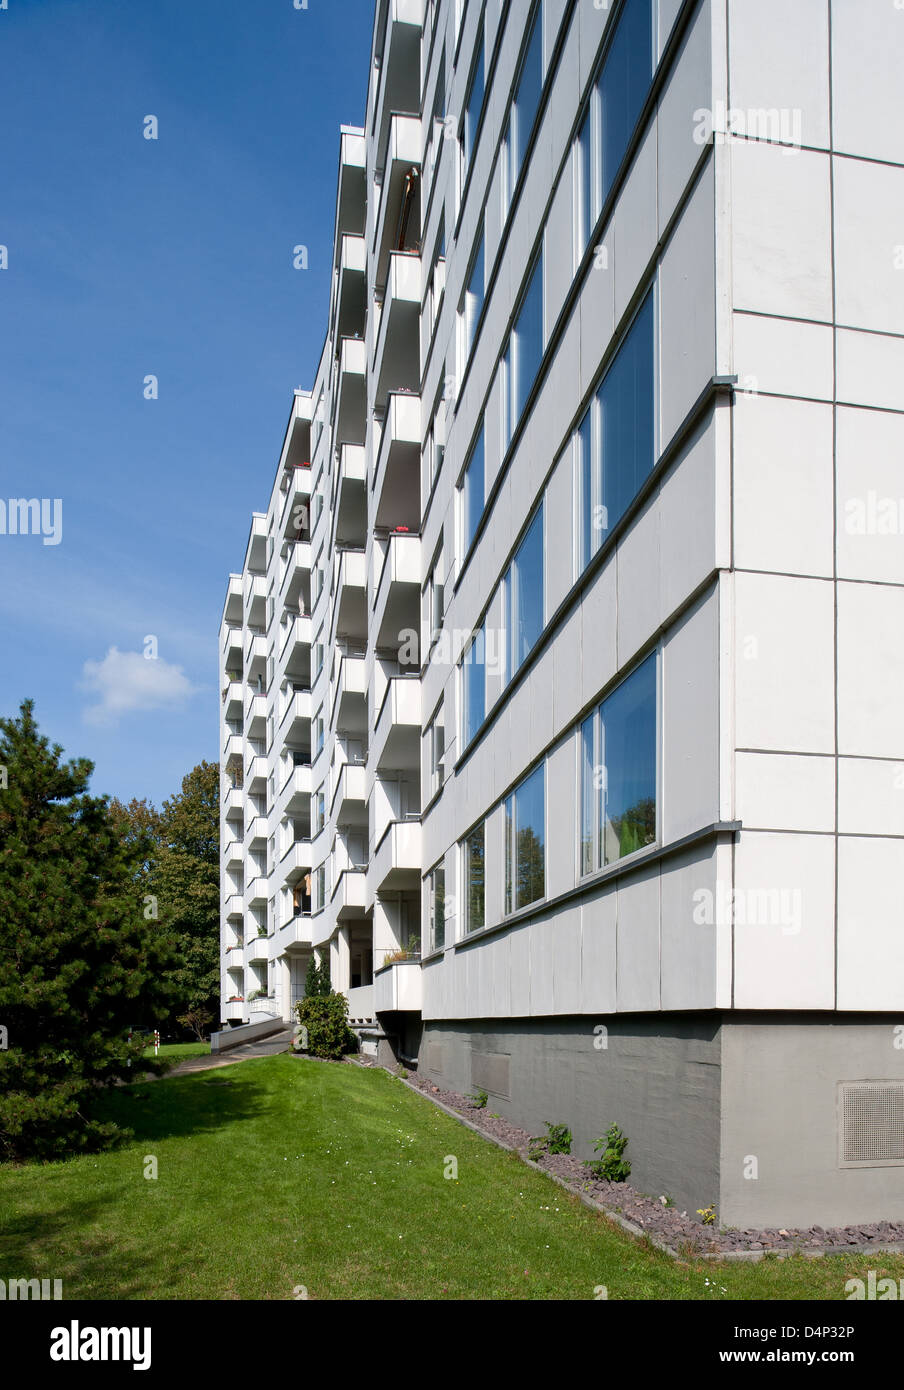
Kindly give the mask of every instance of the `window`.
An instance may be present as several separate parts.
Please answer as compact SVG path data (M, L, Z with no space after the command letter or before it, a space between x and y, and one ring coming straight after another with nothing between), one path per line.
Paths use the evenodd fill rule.
M655 327L654 298L651 290L611 362L598 391L578 429L576 441L579 503L578 548L580 569L584 568L636 495L653 466L655 451Z
M479 242L466 287L463 306L464 350L463 357L466 362L472 349L477 327L484 301L485 283L485 239L482 233Z
M543 260L541 252L534 265L509 341L504 366L503 413L503 450L507 449L519 421L536 378L543 352Z
M441 950L445 944L445 865L438 865L428 876L430 942L432 950Z
M442 705L428 729L428 749L430 764L430 794L434 794L443 786L444 780L445 739L444 716L444 710Z
M432 487L442 468L445 452L446 426L446 406L445 399L441 395L434 410L428 442L428 490Z
M534 646L542 630L544 622L544 547L543 506L541 502L504 578L504 602L506 642L506 679L510 680Z
M440 578L442 571L442 543L440 543L429 573L425 594L425 622L428 634L428 647L437 640L442 629L444 614L444 585Z
M515 91L509 127L508 147L510 163L508 186L514 192L525 157L539 107L543 81L543 49L542 30L543 7L541 2L537 7L523 63Z
M325 793L322 788L313 795L312 819L313 823L313 832L315 836L320 833L323 829L325 821Z
M324 743L324 723L322 709L322 705L315 718L314 725L314 757L317 757L323 749Z
M581 799L580 873L588 874L656 842L657 784L657 662L654 654L624 680L583 724L580 731Z
M462 555L467 554L475 537L485 504L485 476L484 431L482 427L480 433L474 444L464 472L462 486Z
M486 655L485 648L485 623L476 634L463 659L462 672L463 701L462 740L465 747L470 743L483 723L485 716L486 683L485 666Z
M542 764L526 778L505 801L505 914L524 908L545 895L545 766Z
M483 36L481 35L478 47L477 55L470 79L466 101L462 138L463 175L467 172L471 162L484 103L485 87L484 61L485 57Z
M468 933L481 929L485 924L485 826L482 822L462 842L464 876L464 931Z
M594 197L593 180L592 140L591 133L592 126L589 108L577 138L575 155L577 167L576 172L576 264L580 261L589 243L591 233L595 224L598 208Z
M601 133L601 193L603 201L610 189L623 158L650 86L653 67L653 20L651 0L627 0L597 83Z
M315 874L316 892L316 910L321 910L325 907L326 893L326 886L325 865L320 865L316 870Z

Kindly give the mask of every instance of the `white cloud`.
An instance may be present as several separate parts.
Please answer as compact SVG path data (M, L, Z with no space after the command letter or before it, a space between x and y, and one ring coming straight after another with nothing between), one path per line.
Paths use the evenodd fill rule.
M113 645L102 661L88 661L84 663L81 689L98 697L98 703L90 705L84 712L86 722L94 724L114 723L121 715L131 712L173 708L181 705L198 691L184 674L183 668L158 657L149 660L140 652L121 652Z

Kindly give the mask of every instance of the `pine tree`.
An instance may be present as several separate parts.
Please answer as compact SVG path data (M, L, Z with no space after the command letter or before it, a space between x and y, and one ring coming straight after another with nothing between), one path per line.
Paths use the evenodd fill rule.
M327 958L322 965L318 965L317 957L313 952L308 963L305 981L304 992L304 998L325 997L332 993L329 964Z
M6 1029L6 1048L0 1052L0 1157L55 1157L110 1144L119 1136L116 1126L91 1117L100 1087L159 1067L143 1058L142 1029L151 1029L167 1010L165 974L171 963L166 937L145 914L139 870L147 846L140 835L130 843L119 835L106 798L92 796L88 789L93 766L86 758L63 762L63 749L40 735L33 714L33 701L23 702L18 720L0 720L0 1024Z

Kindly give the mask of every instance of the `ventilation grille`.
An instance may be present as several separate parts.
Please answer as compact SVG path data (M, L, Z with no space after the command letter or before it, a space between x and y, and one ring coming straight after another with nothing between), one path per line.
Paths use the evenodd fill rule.
M889 1163L904 1163L904 1082L872 1082L859 1084L845 1084L841 1086L842 1133L841 1137L842 1163L873 1165Z

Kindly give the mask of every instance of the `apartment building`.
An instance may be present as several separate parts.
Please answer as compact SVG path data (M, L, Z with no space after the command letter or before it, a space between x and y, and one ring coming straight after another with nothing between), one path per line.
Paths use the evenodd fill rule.
M224 1018L290 1017L312 950L326 958L367 1049L388 1049L446 1088L488 1091L493 1108L536 1134L546 1121L569 1123L582 1156L613 1122L628 1135L634 1183L692 1209L714 1203L724 1224L835 1224L904 1217L904 655L904 488L899 481L904 431L904 133L896 98L904 57L904 14L876 0L377 0L365 128L341 130L331 301L323 356L310 393L296 393L269 507L254 517L242 574L230 577L222 637Z

